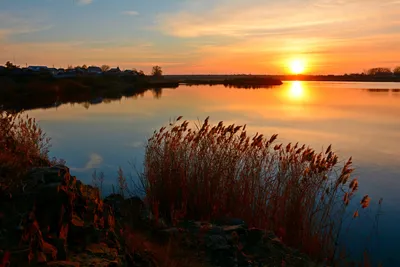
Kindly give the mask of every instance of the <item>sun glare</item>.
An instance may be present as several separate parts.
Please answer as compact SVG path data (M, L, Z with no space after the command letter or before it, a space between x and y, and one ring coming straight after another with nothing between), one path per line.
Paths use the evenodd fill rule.
M306 65L304 61L302 60L297 59L295 60L290 61L290 66L289 64L290 70L293 74L300 74L304 73Z
M303 84L299 81L293 81L291 85L289 91L289 97L293 99L300 99L304 97L304 91Z

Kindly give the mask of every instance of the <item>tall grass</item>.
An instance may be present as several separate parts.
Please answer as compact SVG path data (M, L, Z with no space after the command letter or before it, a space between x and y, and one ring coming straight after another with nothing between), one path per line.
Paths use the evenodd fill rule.
M226 125L222 122L217 125L210 125L207 118L202 125L190 129L188 121L180 122L181 116L175 121L155 132L146 145L144 173L141 181L146 191L146 197L152 206L155 215L164 217L171 222L175 222L179 219L208 220L229 216L244 219L250 226L275 231L285 244L299 249L316 259L332 260L335 253L335 247L344 213L358 188L358 179L350 179L353 171L351 158L342 164L338 162L338 157L329 146L325 151L319 153L304 145L290 143L286 145L275 143L277 134L267 138L260 134L249 136L246 132L246 126ZM367 201L363 201L362 208L368 206Z
M48 152L50 145L50 141L39 127L34 119L17 114L4 111L0 111L0 189L7 188L18 182L18 178L21 178L30 168L40 166L46 166L50 164L50 160L48 158Z

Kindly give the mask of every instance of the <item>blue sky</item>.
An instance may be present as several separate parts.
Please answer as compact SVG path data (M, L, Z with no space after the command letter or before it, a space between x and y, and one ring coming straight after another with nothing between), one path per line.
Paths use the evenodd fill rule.
M393 67L400 62L400 0L279 0L254 0L250 1L232 0L152 0L145 1L125 0L0 0L0 61L15 60L17 64L62 66L87 64L119 66L123 68L138 68L148 72L153 64L160 64L166 73L284 73L289 61L300 58L306 63L308 72L333 73L359 71L376 65Z

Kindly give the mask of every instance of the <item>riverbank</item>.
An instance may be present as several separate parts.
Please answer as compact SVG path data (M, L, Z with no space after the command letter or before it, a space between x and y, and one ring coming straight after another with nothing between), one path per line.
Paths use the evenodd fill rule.
M26 76L20 75L6 75L0 76L0 109L17 111L41 108L51 108L67 103L97 104L107 100L117 100L123 97L129 97L142 94L148 90L153 90L156 97L159 97L163 88L177 88L179 84L198 85L204 84L211 85L222 85L235 88L268 88L282 84L282 81L276 79L252 78L236 78L212 80L196 80L190 79L183 81L168 78L147 76L122 76L112 75L90 76L79 76L71 78L55 78L50 75L43 75Z
M203 267L210 266L258 266L262 264L270 266L322 266L312 262L307 256L285 246L276 234L259 229L248 228L245 222L239 219L227 218L212 222L181 221L174 225L168 224L160 218L156 219L147 204L137 197L124 198L121 194L113 194L101 200L99 189L82 183L70 173L69 168L63 165L54 165L50 167L33 168L23 180L24 190L9 197L3 195L0 200L1 230L5 234L0 237L0 263L2 258L4 266L34 266L41 265L65 267L70 266L147 266L183 267L192 266Z
M17 76L0 76L0 82L2 85L0 89L0 108L7 110L13 110L17 111L27 109L54 107L62 103L72 103L93 102L93 104L100 101L105 98L112 99L119 99L123 96L131 96L143 93L147 90L161 90L161 88L178 88L179 82L150 77L124 76L86 76L70 78L56 78L46 75L29 77Z

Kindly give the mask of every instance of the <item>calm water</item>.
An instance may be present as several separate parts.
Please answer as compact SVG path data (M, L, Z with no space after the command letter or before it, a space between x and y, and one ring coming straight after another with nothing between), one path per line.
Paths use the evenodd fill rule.
M122 167L127 173L134 172L129 162L133 163L140 170L142 165L145 141L154 131L180 115L189 120L203 120L210 115L210 121L215 123L222 120L228 123L247 124L250 131L263 133L267 135L278 133L281 141L306 143L320 151L331 143L334 150L344 159L352 156L360 182L359 196L370 194L373 204L369 211L361 212L361 217L346 224L343 237L356 243L350 248L354 257L360 257L362 249L371 248L375 251L373 256L382 259L385 266L400 266L400 262L397 255L400 251L400 104L400 84L392 83L340 83L318 82L285 82L282 86L271 89L248 90L244 89L231 89L220 86L206 86L190 87L182 86L177 89L166 89L157 92L149 91L138 97L122 99L118 101L93 105L68 104L52 109L31 111L28 113L38 119L40 124L52 139L52 155L65 159L75 176L90 183L92 170L96 169L105 172L108 185L114 183L118 166ZM378 227L374 227L375 215L377 211L377 202L381 196L384 200Z

